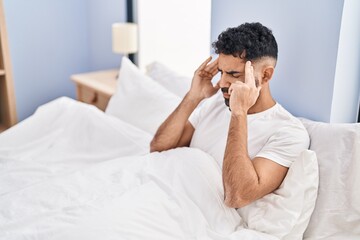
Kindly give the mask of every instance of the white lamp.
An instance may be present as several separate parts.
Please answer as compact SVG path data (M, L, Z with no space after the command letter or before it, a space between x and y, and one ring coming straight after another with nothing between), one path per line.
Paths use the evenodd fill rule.
M112 24L112 46L113 52L123 54L127 56L130 53L134 53L138 51L138 34L137 24L133 23L116 23Z

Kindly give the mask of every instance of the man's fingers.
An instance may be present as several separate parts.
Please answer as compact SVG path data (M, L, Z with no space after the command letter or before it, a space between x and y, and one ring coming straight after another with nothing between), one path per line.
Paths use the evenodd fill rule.
M218 70L218 59L215 60L207 65L205 68L205 71L210 72L214 77L217 74Z
M255 86L256 87L255 79L254 75L254 71L253 66L252 66L250 61L247 61L245 65L245 83L251 85Z
M213 77L214 76L210 73L204 70L200 70L198 73L199 76L201 77L208 78L212 79Z
M211 71L215 69L218 69L218 58L212 62L208 65L207 66L207 70Z
M198 71L203 70L211 60L213 58L211 56L205 60L199 67L197 70Z
M231 85L228 89L228 93L230 96L233 90L233 86Z
M219 72L218 65L217 65L211 69L211 72L214 76Z

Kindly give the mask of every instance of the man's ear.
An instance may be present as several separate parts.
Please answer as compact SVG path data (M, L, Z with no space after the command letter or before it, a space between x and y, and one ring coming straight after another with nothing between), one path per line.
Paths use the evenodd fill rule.
M263 70L262 82L265 83L266 83L271 80L272 77L274 72L274 67L270 65L266 66L265 66Z

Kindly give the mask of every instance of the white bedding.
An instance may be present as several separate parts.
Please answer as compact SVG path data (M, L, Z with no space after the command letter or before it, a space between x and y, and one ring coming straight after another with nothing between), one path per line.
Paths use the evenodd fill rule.
M33 116L0 135L0 239L135 239L277 239L273 236L243 228L242 220L236 210L228 208L223 204L223 196L221 171L210 156L196 149L183 148L160 153L147 153L151 135L120 120L107 115L91 106L65 98L61 98L41 107Z

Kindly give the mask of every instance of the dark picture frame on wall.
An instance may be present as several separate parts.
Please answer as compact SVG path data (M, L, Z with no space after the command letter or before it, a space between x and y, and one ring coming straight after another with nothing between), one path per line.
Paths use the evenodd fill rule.
M127 0L126 3L126 18L127 22L135 23L137 22L136 15L137 9L136 5L136 1L134 0ZM136 53L131 53L133 54L129 54L128 57L134 64L138 65L137 57Z

